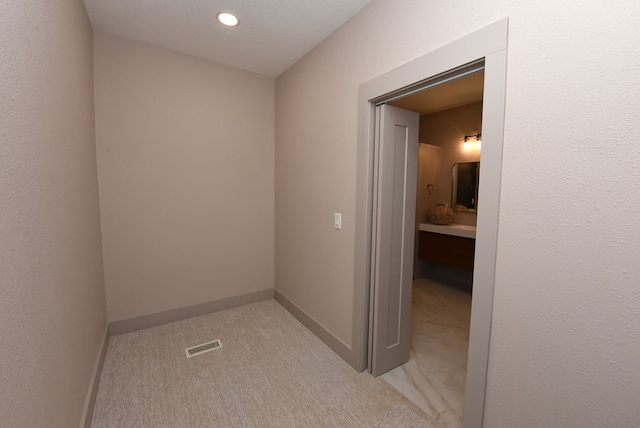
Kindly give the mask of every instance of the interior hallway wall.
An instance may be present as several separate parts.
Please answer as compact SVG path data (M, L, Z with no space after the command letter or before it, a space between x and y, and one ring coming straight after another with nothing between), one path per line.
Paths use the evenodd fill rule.
M0 344L0 413L2 426L67 428L79 425L97 357L106 333L105 299L101 248L94 126L92 30L81 0L31 1L0 1Z
M445 2L408 0L375 0L276 80L276 289L348 345L352 345L358 89L362 83L502 18L509 17L506 121L495 291L485 418L485 427L529 426L534 427L635 426L639 418L636 395L640 387L640 322L640 266L637 262L640 245L640 145L636 144L640 129L640 28L636 22L640 12L639 2L553 1L528 2L496 0ZM333 212L343 212L343 230L333 230Z
M193 57L114 36L96 32L94 36L95 52L96 129L108 320L117 321L273 288L274 272L274 80Z

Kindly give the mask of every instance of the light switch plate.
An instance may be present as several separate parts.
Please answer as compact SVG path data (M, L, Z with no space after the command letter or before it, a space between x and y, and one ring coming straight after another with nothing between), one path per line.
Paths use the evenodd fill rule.
M341 229L341 213L334 213L334 228L337 229Z

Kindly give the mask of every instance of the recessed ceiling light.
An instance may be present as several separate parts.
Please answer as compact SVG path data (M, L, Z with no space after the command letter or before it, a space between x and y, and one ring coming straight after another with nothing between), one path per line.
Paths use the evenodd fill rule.
M224 25L226 26L233 27L238 25L239 21L238 17L231 13L227 12L222 12L217 15L217 17L218 21Z

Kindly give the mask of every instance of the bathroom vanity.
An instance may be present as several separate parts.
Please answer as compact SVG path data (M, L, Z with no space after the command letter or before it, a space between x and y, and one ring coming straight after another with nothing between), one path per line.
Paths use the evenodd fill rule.
M442 225L438 225L426 223L420 223L419 231L420 229L418 254L420 258L435 263L473 271L474 262L475 244L476 227L474 226L456 224Z

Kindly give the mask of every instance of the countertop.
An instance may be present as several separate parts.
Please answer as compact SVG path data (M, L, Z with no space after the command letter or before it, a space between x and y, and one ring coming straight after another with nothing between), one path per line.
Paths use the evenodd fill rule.
M467 238L475 239L476 235L476 226L457 224L439 225L428 223L420 223L419 231L422 231L443 234Z

